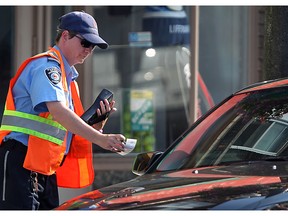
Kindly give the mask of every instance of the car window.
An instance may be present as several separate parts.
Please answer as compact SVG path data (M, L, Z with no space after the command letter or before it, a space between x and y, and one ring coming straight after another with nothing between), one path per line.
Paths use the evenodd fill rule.
M287 149L288 141L288 88L275 88L272 89L257 91L250 93L235 95L221 105L213 112L205 118L180 141L175 146L165 157L157 167L158 171L193 168L207 166L216 166L222 164L247 161L264 160L268 158L288 155Z

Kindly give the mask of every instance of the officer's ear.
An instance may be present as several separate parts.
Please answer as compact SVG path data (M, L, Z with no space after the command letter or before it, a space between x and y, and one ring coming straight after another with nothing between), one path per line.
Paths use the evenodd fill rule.
M62 32L62 36L61 36L64 41L66 41L70 39L71 39L71 35L70 37L69 31L65 30Z

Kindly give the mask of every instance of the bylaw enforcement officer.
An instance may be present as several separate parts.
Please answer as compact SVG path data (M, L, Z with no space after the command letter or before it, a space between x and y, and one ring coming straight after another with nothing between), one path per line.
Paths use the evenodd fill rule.
M75 11L66 14L59 18L60 22L56 39L56 45L45 53L41 53L26 60L19 68L15 76L11 81L8 92L0 130L0 209L43 210L52 209L59 205L58 186L62 187L77 188L85 187L91 184L94 178L94 172L92 160L92 142L105 149L115 152L123 150L125 137L120 134L102 134L101 131L107 119L92 126L87 125L79 116L84 112L79 96L77 84L75 80L78 76L74 65L83 63L96 46L105 49L109 46L99 35L96 22L92 16L84 12ZM116 110L114 100L111 104L106 100L101 102L101 109L97 110L98 115L104 115L108 112Z

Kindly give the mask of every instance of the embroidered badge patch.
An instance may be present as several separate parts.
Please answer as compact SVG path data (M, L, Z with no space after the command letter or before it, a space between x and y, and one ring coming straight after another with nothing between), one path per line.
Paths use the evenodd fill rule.
M59 69L55 67L52 67L45 69L45 73L50 82L55 85L59 83L61 80L61 73Z

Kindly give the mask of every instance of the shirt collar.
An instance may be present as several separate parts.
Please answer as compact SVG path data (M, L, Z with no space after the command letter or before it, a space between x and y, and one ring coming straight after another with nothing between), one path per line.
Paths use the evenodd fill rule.
M71 67L68 63L68 62L62 52L60 48L59 48L56 44L53 48L57 49L60 53L62 57L64 63L64 67L66 74L67 77L71 77L71 78L73 82L79 75L79 74L74 66Z

